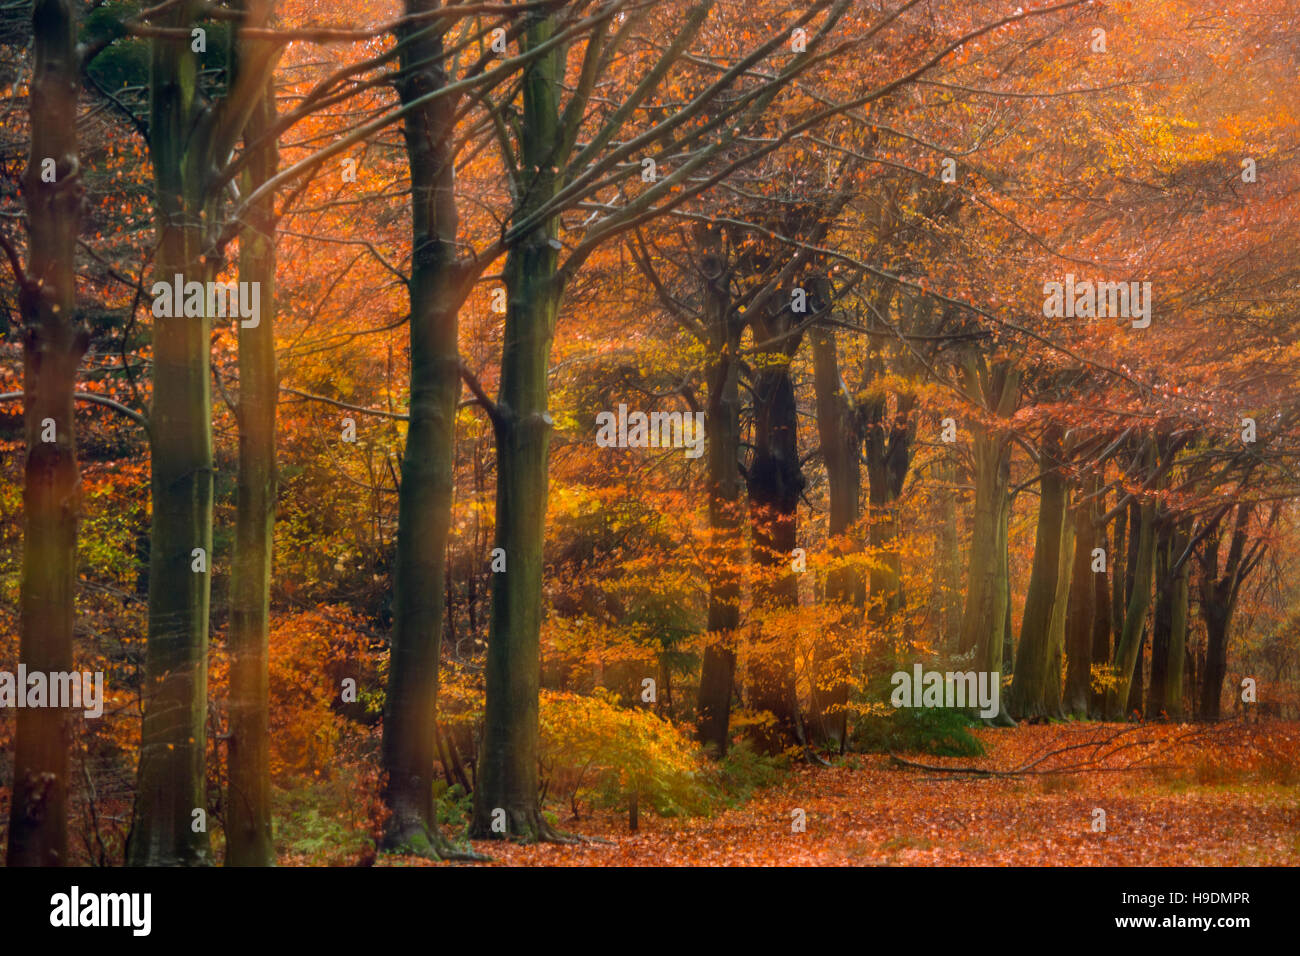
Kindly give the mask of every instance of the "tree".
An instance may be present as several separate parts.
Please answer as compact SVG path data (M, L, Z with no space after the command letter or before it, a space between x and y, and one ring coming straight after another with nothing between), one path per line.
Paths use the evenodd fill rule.
M1059 710L1059 693L1054 701L1049 692L1049 671L1053 664L1052 626L1061 566L1063 532L1067 506L1068 486L1060 469L1064 450L1060 430L1049 425L1044 431L1038 463L1042 471L1038 526L1033 565L1022 623L1008 708L1015 718L1022 719L1047 715L1054 716Z
M1008 419L1019 401L1020 373L1007 359L989 362L981 354L966 358L961 368L963 387L968 397L985 411L985 418L973 426L975 465L975 513L968 567L968 587L959 652L973 655L977 669L993 673L1002 673L1002 637L1007 609L1007 536L1010 436L1001 420Z
M185 308L173 308L170 315L156 315L153 340L155 367L151 428L152 520L150 535L149 612L145 706L135 808L127 855L130 865L206 865L212 861L206 818L205 756L206 748L208 619L211 580L213 483L209 337L212 304L207 298L199 316L185 315ZM216 242L225 229L222 209L225 190L220 173L242 135L247 120L260 103L279 46L253 44L224 96L211 100L199 84L199 61L191 33L203 5L195 0L185 0L157 14L161 26L151 31L149 145L153 165L158 241L155 275L160 283L214 281L217 271ZM265 24L271 5L263 0L249 4L247 23Z
M80 67L74 7L68 0L35 0L32 9L35 61L30 93L31 145L23 185L28 235L28 264L24 271L15 247L0 235L19 285L19 305L24 327L24 429L26 445L23 498L24 508L20 660L31 672L70 673L73 667L74 598L77 579L77 527L80 504L80 481L73 407L77 369L88 341L77 304L75 251L81 220L82 191L76 130ZM67 808L73 711L51 707L21 709L18 713L8 851L9 866L67 865Z
M1267 537L1260 536L1253 543L1249 539L1249 527L1254 508L1248 501L1235 505L1235 516L1226 554L1220 567L1222 532L1218 526L1204 538L1197 556L1200 569L1200 612L1207 629L1206 657L1197 718L1206 722L1220 719L1223 684L1226 670L1229 629L1243 583L1266 554ZM1279 512L1273 508L1266 526L1271 528Z
M235 540L231 564L230 635L231 665L228 758L229 790L226 825L226 865L272 866L275 859L272 835L269 748L268 644L270 625L270 589L276 504L276 418L279 387L275 356L276 258L274 194L257 201L245 214L246 225L240 235L239 280L260 290L259 323L252 327L239 323L239 454ZM274 175L278 164L278 147L272 134L276 113L273 85L269 81L248 120L244 134L245 151L251 156L244 177L244 193L251 193Z
M602 243L700 194L725 173L777 148L779 141L752 148L737 147L741 132L759 122L780 90L812 62L828 31L844 12L845 3L814 3L794 22L801 27L829 6L819 30L789 65L719 106L720 98L788 37L784 31L753 46L675 112L650 104L705 22L711 2L688 5L666 48L650 54L648 69L610 111L587 116L603 68L645 21L649 8L630 8L625 22L615 29L613 16L623 4L615 2L601 8L603 27L590 35L577 68L578 82L562 104L567 59L561 47L548 42L563 29L563 19L551 11L533 10L523 14L520 52L540 51L525 68L521 81L519 122L504 124L514 137L504 141L515 203L509 221L503 275L507 299L497 401L491 411L498 452L495 548L505 555L507 571L494 575L486 680L486 714L471 834L484 838L558 839L538 810L536 768L543 546L548 479L548 451L553 419L548 406L548 360L565 283ZM561 262L560 211L599 195L606 199L571 254ZM669 172L630 198L625 185L633 171L652 168L637 160L643 152L656 169L671 157L680 157ZM629 124L639 110L658 119L638 133ZM585 123L590 125L585 146L575 150Z
M433 802L438 674L444 613L443 579L452 500L456 403L462 389L457 316L475 274L457 254L458 224L455 190L455 123L458 100L454 96L428 97L448 84L443 26L418 19L442 6L435 0L407 0L406 17L396 31L401 51L398 90L402 104L412 108L404 119L403 132L411 176L412 264L408 285L410 301L410 409L400 488L391 658L385 708L383 755L389 816L384 839L386 848L440 858L459 855L440 834Z

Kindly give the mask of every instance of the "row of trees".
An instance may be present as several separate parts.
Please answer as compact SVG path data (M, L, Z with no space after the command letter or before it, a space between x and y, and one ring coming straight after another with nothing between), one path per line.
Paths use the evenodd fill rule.
M19 658L32 670L72 670L80 504L75 401L119 415L148 437L150 525L139 546L148 606L139 759L126 861L138 865L208 863L209 666L218 474L213 433L228 405L237 450L229 540L226 864L272 863L269 658L285 436L283 393L399 434L366 479L375 499L396 494L395 531L379 579L392 598L374 618L389 634L382 742L386 848L441 858L470 855L439 832L432 785L447 755L437 724L444 635L485 629L483 726L475 761L472 837L564 840L539 812L538 711L548 619L601 620L548 598L559 564L546 535L554 434L566 437L559 469L567 490L592 463L566 457L595 412L630 399L706 413L704 474L677 467L651 486L680 493L701 518L674 555L701 570L691 630L701 635L694 717L699 739L721 757L734 737L734 706L767 716L745 730L765 750L844 748L873 681L924 654L1014 676L998 718L1183 716L1194 597L1208 633L1196 714L1218 718L1233 614L1244 588L1291 522L1293 285L1286 200L1295 177L1284 85L1251 51L1296 58L1283 0L1245 21L1189 1L1123 17L1068 0L1006 12L996 4L648 2L407 2L363 27L320 26L309 4L107 4L83 15L70 0L35 0L27 59L20 30L8 55L27 85L26 161L21 186L25 243L0 231L18 295L23 370L25 467ZM19 712L8 840L11 864L65 863L73 722L65 710ZM347 339L406 328L377 385L337 365L289 387L282 362L299 363L346 273L405 297L394 323L348 328ZM1156 287L1154 324L1048 317L1038 286L1065 271ZM154 279L234 280L260 290L260 322L224 329L215 314L158 316L136 333ZM476 497L494 472L491 537L454 535L470 443ZM1214 65L1178 31L1207 17L1238 83L1207 89ZM1013 632L1016 521L1036 523L1018 637ZM360 249L333 280L321 279L300 253L310 243ZM107 356L117 350L107 376L130 394L85 387L82 358ZM409 197L409 220L368 216L383 192ZM92 296L117 302L111 332L96 326ZM99 114L110 118L86 155L77 132ZM122 181L135 184L134 212L107 205ZM625 308L650 319L620 342ZM485 325L480 304L500 300L505 310ZM1173 119L1153 115L1145 98L1156 93Z

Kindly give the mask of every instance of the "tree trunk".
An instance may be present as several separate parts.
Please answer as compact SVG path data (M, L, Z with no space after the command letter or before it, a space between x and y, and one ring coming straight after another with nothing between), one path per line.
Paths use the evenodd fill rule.
M1170 719L1181 720L1183 716L1184 667L1186 652L1188 622L1190 563L1185 561L1175 573L1171 587L1170 612L1170 630L1163 696L1163 710ZM1173 538L1173 552L1175 559L1186 549L1191 530L1184 525ZM1151 695L1155 699L1154 687Z
M1157 532L1155 577L1156 591L1152 622L1150 679L1146 711L1147 719L1155 719L1171 716L1168 706L1170 682L1174 679L1170 671L1178 669L1177 686L1181 688L1181 644L1176 664L1173 658L1174 633L1176 612L1175 606L1179 598L1177 582L1187 564L1174 568L1186 545L1185 539L1179 534L1180 528L1171 518L1161 522Z
M154 374L151 431L152 510L150 542L149 617L143 697L145 704L133 820L125 851L128 865L210 865L211 852L206 823L206 735L208 624L212 554L213 467L210 362L211 299L207 296L200 315L185 315L180 302L173 302L172 315L154 316ZM218 175L263 96L280 47L257 38L238 41L226 94L213 101L199 91L199 62L191 46L189 28L201 11L196 0L186 0L157 15L156 24L179 33L151 40L149 144L154 176L155 206L159 243L154 270L159 283L212 281L219 266L217 253L226 191ZM253 27L264 26L270 16L270 0L249 0L243 23Z
M25 438L23 555L20 590L20 661L31 672L71 672L73 667L73 627L75 614L77 530L80 496L73 400L77 368L88 342L77 309L75 285L75 249L81 221L82 188L78 173L76 122L79 68L74 7L68 0L36 0L33 7L35 61L30 90L31 150L23 181L28 233L28 271L20 277L20 310L24 325L24 424ZM17 710L7 862L10 867L67 865L68 756L71 750L74 711L49 707ZM42 182L43 159L55 159L56 182ZM54 441L44 441L47 420L54 423Z
M1007 526L1010 506L1008 494L1010 455L1010 440L1002 430L984 422L973 424L975 471L975 515L968 565L968 587L959 652L973 655L976 669L1001 675L1008 598ZM990 409L998 418L1008 418L1014 410L1019 397L1019 373L1006 362L987 370L976 360L969 360L963 369L967 393ZM1012 722L1003 708L996 721L1004 724Z
M485 839L513 835L526 841L558 837L540 814L537 769L538 750L543 551L548 492L548 451L553 422L548 409L548 365L561 289L558 267L557 215L511 244L503 270L507 297L496 432L498 463L495 546L505 551L507 571L493 575L489 644L487 653L485 721L471 834ZM526 219L558 193L559 178L554 166L560 138L558 99L565 68L561 49L554 47L530 61L522 77L524 106L521 130L521 170L528 188L517 218ZM548 16L526 14L528 25L520 42L523 53L549 41L554 23ZM504 811L506 834L491 829L496 810Z
M1153 565L1155 504L1145 503L1140 508L1135 528L1131 528L1135 538L1134 580L1123 628L1114 654L1115 685L1107 696L1106 709L1108 720L1124 719L1135 667L1140 652L1146 616L1151 601Z
M1060 434L1049 430L1041 444L1041 461L1045 472L1041 480L1041 496L1034 557L1017 652L1008 708L1011 714L1018 719L1043 716L1049 711L1046 697L1047 673L1052 657L1050 642L1053 612L1058 582L1067 486L1056 466L1061 452Z
M870 507L870 540L877 559L870 573L871 620L879 625L887 621L904 603L901 555L898 544L899 531L896 502L902 490L911 461L911 432L908 420L913 400L900 395L894 420L887 428L883 420L887 406L883 397L872 402L866 409L865 446Z
M1254 506L1239 503L1222 574L1219 569L1220 533L1216 531L1202 542L1198 559L1201 565L1199 577L1201 614L1207 628L1207 648L1202 673L1199 719L1208 721L1220 719L1223 683L1226 675L1227 647L1231 621L1241 584L1264 555L1262 540L1248 550L1247 545L1249 525ZM1270 528L1279 513L1275 505L1269 520Z
M730 274L717 230L701 229L695 233L702 248L701 269L704 281L705 317L711 360L707 373L707 410L705 415L709 517L708 573L709 597L707 626L710 638L703 657L697 709L697 733L700 743L719 759L726 755L730 740L729 723L736 660L733 642L740 618L739 532L741 527L739 467L739 341L745 324L732 314L728 287Z
M208 630L212 549L213 467L211 431L210 315L173 315L154 318L154 378L151 429L152 509L145 703L134 814L126 857L129 866L210 865L210 837L200 821L207 807L205 778ZM192 129L197 105L198 64L187 39L154 38L151 51L150 145L154 169L159 244L154 271L159 282L171 283L178 273L187 281L211 281L214 270L204 257L204 223L212 224L216 211L207 189L210 155ZM184 5L159 16L163 26L188 28L194 10Z
M1128 594L1126 588L1128 579L1127 566L1128 553L1131 549L1128 521L1129 509L1123 507L1115 517L1114 550L1107 558L1112 577L1112 591L1110 600L1111 614L1111 633L1117 636L1122 634ZM1111 657L1108 653L1105 663L1110 664Z
M1148 627L1144 624L1140 634L1136 659L1129 686L1129 694L1124 713L1139 715L1143 714L1144 684L1146 655L1148 640Z
M230 726L228 748L229 796L227 802L225 865L230 866L266 866L275 864L270 802L268 641L270 586L276 501L276 419L278 391L274 334L276 261L274 198L269 195L248 211L240 240L240 281L260 284L260 320L256 327L239 327L239 452L235 538L231 569L230 618ZM274 89L269 83L260 105L251 116L245 132L245 148L253 151L243 190L246 196L276 173L278 157L275 141L257 142L275 123Z
M860 517L861 478L860 453L861 439L853 418L853 411L839 372L834 333L819 328L811 333L818 429L828 477L830 504L827 535L833 539L846 537ZM835 632L820 636L814 648L813 707L816 731L822 744L842 753L846 740L846 708L851 680L851 659L842 649L849 642L837 639ZM856 612L865 604L865 589L861 574L852 566L833 567L828 573L825 588L826 602L840 605L845 615L836 631L840 637L848 629L862 625ZM837 560L844 550L836 547L832 553Z
M1079 719L1089 715L1092 651L1094 635L1097 593L1092 553L1097 541L1094 504L1098 481L1092 478L1081 489L1079 502L1073 510L1074 542L1064 639L1066 662L1066 676L1063 697L1063 709L1066 715Z
M382 763L385 774L384 798L388 812L383 839L384 848L436 859L460 855L438 829L433 793L439 665L445 609L446 550L453 501L456 403L460 394L458 311L464 296L456 249L458 221L453 158L454 97L442 96L406 114L403 130L411 179L412 211L412 265L408 288L410 304L410 409L399 491L391 649L383 728ZM408 104L447 85L442 35L420 22L396 30L403 48L398 90L401 103ZM406 13L415 17L441 6L436 0L407 0Z
M755 423L754 454L747 476L755 564L763 569L754 590L756 606L770 611L798 606L798 577L790 569L791 553L797 545L797 503L805 481L800 468L797 441L797 406L788 361L774 355L755 375L753 386ZM789 640L778 638L762 642L751 655L748 678L753 709L770 714L774 721L756 728L756 744L762 752L777 753L802 740L796 696L794 647Z
M1202 607L1202 615L1207 631L1207 646L1202 678L1200 703L1198 716L1201 721L1215 721L1220 719L1223 686L1226 675L1228 632L1231 614L1226 606L1218 603Z
M944 453L939 469L940 480L945 489L941 494L939 523L940 575L935 584L940 593L939 602L941 609L941 645L947 650L955 649L960 639L962 609L961 570L961 558L958 529L957 484L957 455L951 445Z
M1071 511L1067 505L1063 524L1057 582L1049 638L1050 655L1045 684L1044 704L1046 715L1062 720L1065 716L1062 707L1062 676L1064 668L1065 635L1070 587L1075 554L1074 549L1075 530Z
M1094 573L1092 579L1094 588L1091 666L1089 672L1088 712L1091 717L1100 718L1104 716L1105 693L1093 686L1093 672L1109 668L1112 652L1111 646L1112 618L1110 611L1112 595L1108 574L1115 573L1110 561L1114 554L1107 552L1107 573ZM1098 536L1094 547L1106 548L1107 542L1104 527L1097 527ZM1097 500L1098 519L1104 511L1104 498Z

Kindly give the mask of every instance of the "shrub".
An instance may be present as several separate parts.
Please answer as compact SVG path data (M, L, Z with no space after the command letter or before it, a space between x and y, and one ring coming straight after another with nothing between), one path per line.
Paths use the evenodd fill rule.
M970 728L978 726L977 722L962 711L944 708L899 708L884 714L867 713L857 719L852 737L854 749L871 752L921 752L939 756L978 756L985 752L982 743L970 733Z
M755 751L750 741L743 739L730 748L726 757L718 764L715 785L719 797L729 803L738 804L745 802L756 791L776 783L788 767L789 759L785 756L769 756Z
M540 705L540 745L544 792L566 799L576 818L582 797L597 807L625 806L634 792L640 805L652 808L663 817L705 809L709 797L704 783L702 759L692 741L672 724L645 710L620 707L608 692L599 689L592 697L544 690Z

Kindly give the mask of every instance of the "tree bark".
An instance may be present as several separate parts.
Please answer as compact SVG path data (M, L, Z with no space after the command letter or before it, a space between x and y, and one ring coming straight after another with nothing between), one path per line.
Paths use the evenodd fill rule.
M1069 507L1067 490L1067 504L1063 523L1058 574L1049 639L1050 655L1045 684L1044 702L1046 714L1054 719L1063 719L1065 715L1062 708L1062 676L1064 668L1065 635L1070 587L1074 560L1074 544L1075 532L1072 512Z
M1008 708L1013 717L1021 719L1043 716L1048 712L1047 691L1047 673L1051 660L1051 628L1058 581L1067 487L1057 467L1061 450L1060 434L1049 429L1041 444L1041 461L1044 472L1041 482L1041 495L1034 557L1017 652Z
M866 407L865 444L870 510L870 540L877 559L870 573L871 620L879 625L885 623L904 603L901 554L898 549L899 532L896 502L902 490L911 461L911 428L908 421L913 401L905 396L900 396L893 422L887 427L883 420L887 406L883 396Z
M1063 696L1063 709L1067 715L1080 719L1088 716L1090 705L1091 673L1098 589L1096 579L1104 576L1094 572L1092 551L1097 547L1096 508L1094 503L1099 481L1094 478L1084 485L1073 513L1075 539L1065 626L1066 681Z
M1106 705L1107 719L1119 720L1124 718L1134 672L1141 646L1146 616L1151 602L1153 566L1155 505L1147 503L1140 506L1136 526L1132 530L1136 537L1133 586L1126 613L1123 630L1117 643L1114 660L1116 683L1107 697Z
M711 361L707 372L708 392L705 418L710 539L708 550L709 600L707 626L710 638L704 652L697 706L697 733L700 743L719 759L725 756L730 742L729 723L736 661L734 641L740 618L739 532L741 527L739 466L739 346L745 323L732 313L729 290L730 274L719 231L701 228L695 234L701 249L700 266L704 282L705 322Z
M833 539L845 537L860 519L861 484L860 449L862 439L855 422L852 406L839 372L835 335L826 329L814 329L811 337L817 417L820 441L827 472L830 502L827 535ZM835 640L833 633L820 636L814 648L813 707L816 733L824 745L841 752L846 742L848 693L851 683L851 658L842 649L848 642ZM857 613L865 604L865 584L855 566L834 567L828 572L825 588L826 602L840 605L845 615L837 629L840 633L862 624ZM837 558L843 553L837 548L834 553Z
M1170 719L1181 720L1183 716L1183 695L1189 601L1190 562L1185 561L1174 573L1171 589L1170 610L1170 630L1163 696L1163 710ZM1176 559L1186 549L1191 529L1182 525L1174 536L1172 553ZM1154 700L1155 695L1153 687L1152 695Z
M213 475L209 352L210 316L163 315L154 319L154 375L152 423L152 511L144 714L134 815L126 856L129 866L210 865L209 835L195 811L207 809L205 778L208 630L212 549ZM160 244L154 272L159 282L171 283L175 275L206 284L214 272L204 258L204 224L216 216L206 185L211 156L191 130L197 109L198 64L187 40L160 37L152 41L149 128ZM162 25L185 28L193 20L193 4L183 4L161 16ZM195 549L201 549L207 570L197 572Z
M537 775L543 551L548 491L548 451L553 422L548 409L548 364L562 288L558 270L558 216L553 216L511 245L503 268L507 299L496 431L498 458L495 546L506 554L507 571L493 575L489 641L486 665L486 713L471 834L481 838L553 839L558 837L540 813ZM558 96L564 76L562 51L554 47L529 62L522 76L524 106L521 130L521 165L527 189L517 218L525 219L552 199L560 185L555 166L560 139ZM528 23L521 40L521 53L548 42L555 24L549 15L525 14ZM504 811L506 833L492 830L496 810Z
M1236 506L1236 515L1222 574L1219 568L1221 534L1217 530L1202 542L1198 558L1200 565L1200 609L1207 631L1207 644L1201 684L1198 718L1204 721L1220 720L1223 684L1227 668L1227 648L1231 622L1241 585L1264 554L1262 541L1248 550L1247 543L1249 524L1253 509L1252 505L1241 504ZM1274 507L1269 525L1276 519L1278 512Z
M1223 686L1226 673L1228 634L1230 615L1225 607L1218 605L1201 609L1207 632L1207 648L1202 677L1201 693L1198 716L1201 721L1215 721L1220 719Z
M133 820L125 855L129 866L211 865L212 859L206 823L206 735L208 624L212 554L213 474L209 303L199 316L185 315L178 302L170 315L154 317L154 375L151 426L151 517L148 630L144 686L145 704ZM208 282L215 277L225 189L216 173L227 160L264 93L280 47L260 40L241 41L225 95L212 102L200 91L199 65L187 33L202 9L197 0L186 0L158 14L156 23L182 34L151 39L149 148L153 166L159 250L154 265L158 282ZM249 0L244 24L263 27L270 15L269 0Z
M1114 548L1108 559L1112 584L1110 601L1111 615L1111 633L1118 637L1123 631L1125 612L1127 605L1128 553L1131 549L1128 515L1130 508L1121 508L1115 518ZM1108 653L1106 662L1109 666L1111 657Z
M1188 562L1178 563L1188 542L1183 525L1172 518L1166 518L1158 527L1156 550L1156 593L1152 621L1150 682L1147 697L1146 716L1150 719L1175 717L1181 706L1182 663L1185 639ZM1171 698L1177 699L1178 705L1170 707Z
M24 426L25 436L23 552L20 591L20 660L30 672L71 672L73 667L73 627L75 614L77 530L80 495L73 399L78 365L88 343L75 300L75 249L81 221L82 192L76 131L79 65L73 4L65 0L34 0L33 19L35 64L30 89L31 147L23 182L28 234L28 274L17 276L24 331ZM68 756L72 746L73 711L49 707L17 710L7 859L9 867L67 865ZM55 182L41 180L44 159L55 160ZM47 420L54 423L54 441L44 441Z
M956 649L960 638L962 613L961 558L958 529L957 482L957 454L951 446L944 452L938 475L945 490L941 493L939 535L941 576L936 582L941 610L941 644L946 650Z
M464 297L464 277L458 263L456 246L458 225L453 149L456 99L443 95L406 114L403 131L411 178L412 262L408 291L410 306L410 384L409 417L399 491L390 666L385 701L382 748L387 817L382 841L384 848L437 859L465 855L450 844L438 827L432 789L437 751L436 719L441 643L446 607L444 581L454 487L456 403L461 392L457 314ZM420 19L395 31L402 46L397 90L405 105L446 86L447 77L442 35ZM405 13L415 18L442 6L437 0L406 0Z
M1010 440L1002 428L983 420L972 425L975 465L975 513L967 576L968 585L959 652L973 655L976 669L1001 674L1008 582L1007 535ZM1019 399L1019 372L1008 363L999 363L989 370L980 359L969 359L962 370L966 392L998 418L1009 418ZM996 719L1000 723L1011 723L1004 706Z
M276 500L276 421L278 394L274 332L276 296L275 200L270 194L248 210L240 241L240 281L259 284L260 318L257 327L239 327L239 453L235 537L231 568L230 617L230 723L228 749L229 796L227 802L225 866L269 866L276 862L272 835L269 745L269 683L268 660L270 592ZM274 140L258 143L275 123L274 87L268 84L245 129L245 147L253 155L245 179L246 196L271 178L278 168L278 152Z
M790 569L791 553L797 545L797 503L805 482L801 469L797 441L797 407L789 366L790 354L768 353L754 377L754 454L747 476L755 564L762 569L754 590L755 606L773 611L798 606L798 581ZM794 744L803 742L796 695L794 648L790 642L777 639L751 655L748 682L753 709L770 714L774 721L756 728L755 742L762 752L777 753ZM789 330L770 322L754 332L766 340Z
M1109 669L1112 652L1111 642L1112 626L1111 604L1113 593L1111 588L1109 575L1117 573L1112 563L1114 552L1107 550L1107 572L1093 574L1094 594L1094 610L1092 634L1092 658L1089 679L1089 715L1096 719L1104 718L1105 694L1093 684L1093 675ZM1097 526L1097 546L1107 549L1106 527ZM1097 501L1098 517L1104 514L1104 496Z

